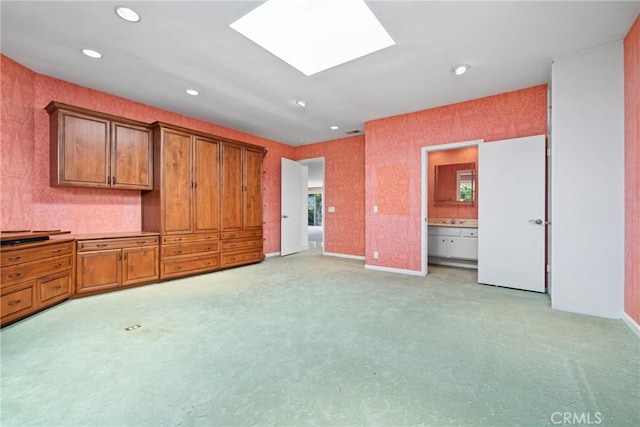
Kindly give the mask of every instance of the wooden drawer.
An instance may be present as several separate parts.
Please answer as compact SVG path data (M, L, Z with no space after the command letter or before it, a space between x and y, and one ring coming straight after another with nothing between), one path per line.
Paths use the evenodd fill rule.
M163 278L186 275L198 271L206 271L216 269L219 267L219 254L212 257L205 257L180 259L165 261L161 262L161 277Z
M262 237L262 229L258 229L254 230L240 231L235 231L223 232L221 238L224 240L240 238L258 237Z
M68 272L56 275L48 276L37 281L37 289L39 297L39 303L43 305L47 305L64 299L70 295L72 287L71 286L71 273L69 270Z
M26 263L42 259L58 256L71 254L73 251L73 242L65 242L67 243L49 244L34 248L3 251L1 255L1 266L6 267L21 263Z
M89 251L113 249L158 245L159 241L159 237L155 236L151 237L146 237L125 238L119 239L103 239L79 241L77 243L77 251Z
M261 261L263 258L262 249L253 251L230 253L223 253L221 256L221 267L227 267L240 265L252 263Z
M21 287L16 287L6 290L0 298L0 307L2 315L2 322L5 323L5 322L27 314L35 309L36 302L35 297L34 286L35 282L33 280L32 282L26 283Z
M219 252L219 241L214 241L212 242L206 242L189 244L169 245L162 245L161 252L162 259L202 253L204 254L212 252L215 253Z
M261 238L259 239L242 240L224 241L222 243L222 250L227 251L262 247L263 242Z
M171 235L166 235L162 236L162 244L178 244L196 242L202 242L217 241L220 237L219 233L210 233L208 234L193 234Z
M15 265L1 269L1 273L2 287L8 286L14 284L30 279L66 270L71 269L72 265L72 255L57 257Z

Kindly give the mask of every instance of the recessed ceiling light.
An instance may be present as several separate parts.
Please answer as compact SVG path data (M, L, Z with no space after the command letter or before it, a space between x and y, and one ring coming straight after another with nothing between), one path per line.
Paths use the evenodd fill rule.
M91 49L82 49L82 53L89 57L96 59L102 58L102 54L101 53Z
M451 72L456 75L461 75L467 72L470 68L471 67L467 64L458 64L451 68Z
M229 26L282 60L308 76L375 52L396 44L363 0L315 0L311 1L291 0L268 0Z
M196 90L192 89L188 89L187 88L186 93L190 95L195 96L199 95L199 92Z
M132 9L125 6L116 6L115 11L118 16L123 19L130 22L139 22L141 19L140 15Z
M298 105L301 107L306 107L307 102L303 100L297 100L296 103Z
M332 130L338 130L339 128L339 126L334 126L336 125L332 126L329 128Z

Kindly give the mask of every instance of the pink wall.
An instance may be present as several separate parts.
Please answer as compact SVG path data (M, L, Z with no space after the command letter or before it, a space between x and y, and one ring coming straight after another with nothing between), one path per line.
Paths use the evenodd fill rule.
M547 133L547 85L541 85L530 88L432 109L367 122L365 126L365 196L366 264L405 270L421 271L421 147L478 139L490 141ZM377 260L372 259L373 251L378 251L380 256ZM378 205L378 213L373 213L373 205Z
M479 200L479 182L477 170L478 151L477 147L465 147L467 148L429 152L428 155L428 214L429 218L477 219L478 215L477 201ZM443 206L434 204L435 182L435 167L440 165L453 164L458 164L461 163L476 163L476 203L472 206L465 205L459 206ZM452 186L455 187L455 181Z
M66 82L30 71L2 54L0 65L2 86L1 151L2 156L0 160L2 189L0 229L40 229L59 228L78 233L136 231L141 229L140 191L111 190L72 188L54 188L49 186L49 117L43 108L53 100L150 123L157 120L265 147L269 150L264 162L265 176L265 253L278 252L280 244L280 157L293 157L293 147L203 121L198 120Z
M320 157L325 157L324 228L325 235L324 250L328 252L359 256L364 256L364 145L365 137L361 135L298 147L295 152L296 160L308 159ZM326 210L329 205L335 207L335 213L330 213Z
M640 325L640 261L640 208L640 17L638 17L624 40L625 103L625 312Z

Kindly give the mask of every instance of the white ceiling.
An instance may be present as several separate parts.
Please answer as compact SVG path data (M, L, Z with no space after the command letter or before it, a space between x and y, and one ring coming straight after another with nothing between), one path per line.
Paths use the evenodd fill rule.
M549 82L552 59L592 46L623 39L640 11L640 1L500 1L494 2L366 1L397 45L308 77L254 44L228 26L263 2L259 1L56 1L30 2L1 0L1 52L36 72L292 145L298 145L344 137L348 131L363 130L366 121L505 92ZM134 24L118 19L113 10L117 4L127 5L141 14L142 22ZM469 63L472 68L465 76L456 77L448 70L457 63ZM101 60L89 59L79 52L87 47L104 53ZM199 97L184 94L188 87L201 91ZM307 100L307 108L296 106L296 99ZM330 125L340 125L340 130L329 130Z

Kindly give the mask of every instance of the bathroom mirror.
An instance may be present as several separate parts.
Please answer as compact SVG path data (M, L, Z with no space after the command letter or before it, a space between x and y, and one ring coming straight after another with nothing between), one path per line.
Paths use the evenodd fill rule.
M475 163L461 163L457 164L435 165L434 205L474 205L476 198L476 172Z

